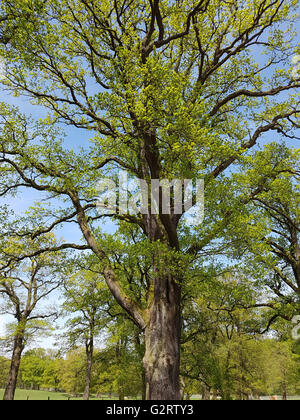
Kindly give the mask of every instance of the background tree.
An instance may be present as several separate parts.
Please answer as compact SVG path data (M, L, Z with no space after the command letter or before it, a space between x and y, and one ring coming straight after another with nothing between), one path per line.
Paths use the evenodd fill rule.
M15 323L11 326L10 336L12 343L12 355L9 376L4 396L5 400L13 400L16 386L22 353L29 338L42 328L49 327L46 321L58 315L55 308L40 307L40 303L46 299L50 294L59 287L63 277L60 267L62 256L58 254L41 254L35 257L28 257L24 256L30 248L32 253L40 247L42 242L51 246L55 245L56 239L51 235L39 239L38 244L29 240L17 238L1 243L0 258L1 265L6 268L0 269L0 289L1 301L4 301L4 306L1 313L10 314L16 319ZM19 259L18 264L6 263L10 258L17 255ZM23 258L20 257L23 253Z
M188 284L184 294L184 300L186 304L183 309L182 357L181 370L184 381L188 383L187 394L190 389L201 395L203 399L208 399L212 396L218 396L223 399L232 399L238 394L242 400L252 393L246 380L248 373L248 363L255 367L250 358L255 358L255 351L245 357L243 346L248 339L254 340L257 335L261 320L261 315L250 309L240 309L249 306L259 300L261 294L253 288L252 283L236 266L218 266L208 267L201 272L194 270L197 279L193 279L194 287Z
M299 156L299 149L290 149L283 145L277 145L273 143L244 162L245 171L243 175L238 175L234 188L243 190L244 194L253 196L244 211L232 218L228 225L228 231L234 239L235 254L253 279L253 283L263 291L264 296L261 302L261 306L269 309L268 317L271 323L279 316L289 320L299 313L300 283L300 233ZM259 193L255 194L259 189Z
M139 332L130 320L124 320L124 317L119 316L114 322L109 329L105 348L100 350L97 355L98 373L96 384L97 392L104 392L117 395L120 401L126 398L140 397L145 398L145 390L144 371L142 362L143 352L140 348L141 344L137 338Z
M45 349L39 348L41 349L33 349L26 352L22 358L20 368L20 375L22 379L22 383L25 388L34 389L39 390L43 383L43 378L44 374L47 364L47 360L46 353Z
M79 348L68 352L64 360L61 361L60 372L60 388L72 396L82 395L85 387L85 374L86 364L85 349Z
M62 357L56 352L50 351L48 351L47 358L47 362L45 368L43 372L42 385L43 387L51 390L58 391L60 388L60 376L61 368L63 361Z
M224 306L218 309L211 303L211 307L208 326L202 323L201 329L207 329L205 337L200 331L194 331L191 339L182 344L182 352L181 371L187 386L186 393L202 394L202 399L220 398L227 400L234 399L243 400L268 395L281 395L283 399L287 399L287 395L296 395L299 381L299 356L293 347L293 343L290 338L290 326L288 324L289 334L283 338L272 332L273 339L269 334L261 334L252 328L260 322L261 314L238 309L230 310ZM204 312L208 316L203 307L197 307L198 311ZM253 317L258 319L253 323Z
M9 359L3 356L0 356L0 388L5 388L5 386L6 386L9 373L10 363Z
M97 272L87 271L79 271L64 283L64 299L63 308L64 314L69 317L66 324L67 332L63 335L67 334L71 348L75 348L83 344L86 354L86 364L85 387L83 397L87 401L89 398L91 377L94 353L95 340L110 322L111 318L106 311L110 307L111 295L107 289L103 280Z

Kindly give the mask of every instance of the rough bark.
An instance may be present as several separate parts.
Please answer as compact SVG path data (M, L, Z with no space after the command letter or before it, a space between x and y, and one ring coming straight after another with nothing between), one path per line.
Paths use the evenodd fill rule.
M181 295L180 286L171 278L166 279L156 279L154 286L154 291L153 302L148 311L148 322L145 331L145 354L143 359L146 378L146 400L180 400L180 386L179 375L180 353L180 301Z

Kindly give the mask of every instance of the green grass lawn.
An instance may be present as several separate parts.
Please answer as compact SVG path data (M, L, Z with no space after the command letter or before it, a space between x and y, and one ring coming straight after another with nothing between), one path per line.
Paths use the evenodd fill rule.
M20 389L16 389L15 398L15 400L48 400L49 397L51 401L52 400L68 400L68 398L70 398L70 400L79 400L83 398L81 398L69 397L69 394L56 392L46 391L26 390ZM4 391L3 389L0 389L0 400L2 400ZM89 399L96 399L98 398L92 397Z
M82 397L70 397L68 394L64 393L45 391L29 390L17 389L15 395L15 400L48 400L49 397L51 401L52 400L82 400ZM300 396L294 396L292 397L288 397L289 400L300 400ZM104 395L101 399L106 400L111 400L116 398L108 398L108 395ZM2 400L4 391L3 389L0 389L0 400ZM199 396L191 396L191 400L199 399ZM91 396L90 400L100 400L98 398ZM264 397L264 399L269 399L269 397Z

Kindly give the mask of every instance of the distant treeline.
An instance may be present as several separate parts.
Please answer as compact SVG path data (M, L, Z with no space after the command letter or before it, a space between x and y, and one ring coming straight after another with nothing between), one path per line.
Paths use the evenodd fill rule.
M265 339L254 339L248 336L241 336L228 340L219 341L208 355L208 346L198 346L195 342L193 350L190 344L184 348L182 362L182 389L183 397L187 399L194 394L201 395L203 399L219 398L228 399L242 399L255 398L265 395L281 395L283 399L300 393L300 344L289 340ZM38 390L45 389L53 391L65 392L73 396L82 396L85 386L86 356L85 348L78 348L70 351L62 357L53 350L46 350L42 348L36 348L27 351L22 358L17 388ZM141 358L129 341L120 345L120 342L103 349L95 349L90 391L94 395L105 395L109 398L141 398L144 394L144 379ZM0 360L0 388L5 388L9 372L10 360L2 356ZM197 371L196 363L202 359L203 376Z

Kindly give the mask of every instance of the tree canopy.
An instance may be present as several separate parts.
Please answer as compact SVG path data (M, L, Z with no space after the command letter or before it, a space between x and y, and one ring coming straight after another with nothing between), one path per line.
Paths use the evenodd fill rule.
M198 1L142 0L110 1L62 0L4 1L0 5L0 55L5 59L6 71L2 83L4 91L31 101L41 115L31 119L15 107L0 103L0 146L1 198L20 191L36 190L46 201L33 206L26 217L2 225L3 235L36 238L55 231L60 226L73 222L81 231L82 241L66 240L50 246L45 245L34 251L24 250L21 256L11 255L3 268L8 268L17 260L63 250L92 251L97 258L101 273L112 296L145 335L144 363L148 399L180 399L180 342L183 293L195 271L204 272L212 256L237 256L242 247L241 242L234 249L234 240L246 239L249 253L258 254L277 276L274 284L269 282L275 295L285 302L290 296L278 289L278 279L298 294L299 255L297 233L297 200L281 213L287 198L280 191L293 191L300 172L294 173L298 154L279 143L282 139L297 140L299 104L297 94L300 83L292 59L299 51L295 32L297 0L202 0ZM160 208L154 213L149 203L145 212L136 214L120 211L101 213L97 210L98 182L107 176L116 181L119 170L127 171L129 180L141 179L150 190L152 180L204 179L205 212L202 224L189 225L186 212L175 212L174 188L171 192L171 210L168 215ZM100 229L105 218L113 219L117 230L110 243ZM265 239L258 238L260 226L251 230L251 218L246 215L250 209L260 216L259 224L268 232ZM69 137L72 128L83 134L78 148ZM265 145L272 138L277 144ZM290 266L287 270L280 259ZM295 278L290 278L290 268Z

